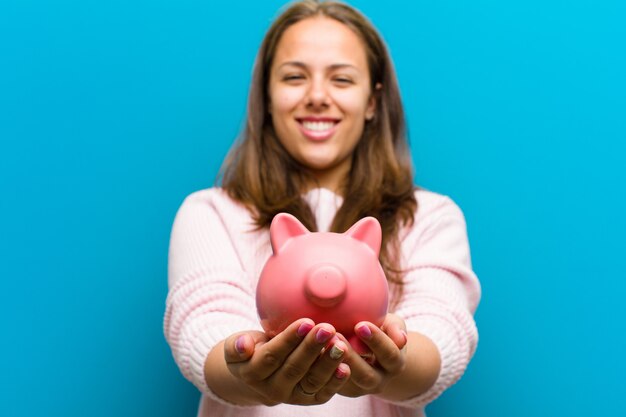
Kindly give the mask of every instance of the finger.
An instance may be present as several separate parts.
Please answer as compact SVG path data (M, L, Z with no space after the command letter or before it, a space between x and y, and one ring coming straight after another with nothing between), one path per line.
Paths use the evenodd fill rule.
M303 340L286 359L283 366L272 377L273 382L279 386L287 386L293 388L308 373L310 368L320 357L320 355L330 340L334 337L336 332L333 326L325 322L314 327Z
M253 354L257 343L261 343L268 340L264 333L256 331L249 331L251 332L239 333L231 336L224 341L224 352L225 362L228 364L233 364L247 361Z
M255 353L250 359L247 377L253 380L263 380L269 377L280 368L282 367L286 360L290 355L301 343L314 326L312 320L308 319L300 319L293 323L277 335L272 339L261 345L256 346Z
M379 366L389 373L394 374L401 371L405 365L405 358L403 353L392 339L379 328L371 323L367 322L360 322L355 327L355 333L372 351Z
M406 325L403 319L394 314L388 314L383 325L382 324L381 328L398 347L399 349L403 349L405 347L408 340L408 337L406 329Z
M326 349L324 353L311 367L306 375L301 379L299 383L302 389L306 392L318 392L330 381L337 370L343 356L348 349L348 345L338 338L335 338Z
M366 392L360 387L355 384L353 380L354 376L351 376L348 381L344 383L341 387L338 392L341 396L350 397L350 398L359 397L369 393Z
M383 377L381 370L372 366L353 349L349 349L344 355L343 360L350 368L351 374L349 381L343 388L342 395L351 396L358 396L375 391L381 384ZM343 335L337 334L340 339L347 343L347 341Z
M318 392L315 397L318 403L324 403L328 401L345 386L350 379L351 373L350 367L344 363L340 363L337 367L333 373L331 377L327 382Z
M233 375L244 379L250 372L249 360L255 353L256 346L270 340L265 333L258 331L247 331L249 332L235 334L225 339L223 346L224 356L225 362L228 369Z

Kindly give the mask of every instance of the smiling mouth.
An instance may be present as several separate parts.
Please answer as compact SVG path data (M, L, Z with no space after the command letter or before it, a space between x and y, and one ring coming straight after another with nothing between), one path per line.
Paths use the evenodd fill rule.
M330 121L313 121L303 120L299 123L307 130L316 132L320 132L327 131L333 128L336 124L336 122Z
M309 118L296 119L303 135L310 140L317 141L324 141L331 138L336 130L336 126L340 123L340 119L325 118L321 119Z

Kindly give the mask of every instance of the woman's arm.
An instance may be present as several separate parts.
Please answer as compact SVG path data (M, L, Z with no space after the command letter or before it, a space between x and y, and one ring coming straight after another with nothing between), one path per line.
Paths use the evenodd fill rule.
M347 356L346 362L351 366L352 374L351 382L342 389L341 394L353 396L371 393L397 404L412 407L423 406L432 401L462 376L475 350L478 338L473 316L480 297L480 285L471 267L465 222L462 212L449 198L428 192L419 192L420 209L413 225L402 241L403 268L406 272L402 288L402 296L396 307L391 324L384 324L382 330L368 323L371 336L370 347L377 355L377 364L369 369L356 359ZM407 329L406 348L396 335Z
M315 325L309 320L300 320L269 341L261 330L256 312L253 281L248 272L257 269L249 263L264 261L255 252L262 236L248 231L252 223L248 212L227 198L224 193L214 189L195 193L187 198L177 214L171 234L169 260L169 287L164 324L164 333L181 372L205 394L222 403L244 405L288 403L308 405L321 403L329 400L350 377L349 366L340 364L343 352L348 350L344 342L334 338L336 330L328 324Z
M248 213L225 196L220 190L211 189L194 193L187 197L178 211L171 231L168 265L168 277L169 289L164 320L164 333L181 373L203 393L216 401L225 402L207 386L205 376L205 363L209 354L222 340L235 333L246 329L260 330L255 304L252 280L242 264L249 256L241 251L241 247L250 247L237 239L258 239L259 237L246 231L250 223L250 217Z

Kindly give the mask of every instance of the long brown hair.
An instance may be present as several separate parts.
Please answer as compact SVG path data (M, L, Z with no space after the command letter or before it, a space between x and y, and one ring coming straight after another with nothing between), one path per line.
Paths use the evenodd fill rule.
M376 113L372 120L366 122L363 135L354 151L351 170L344 183L344 200L331 225L331 231L343 232L362 217L373 216L379 220L383 231L383 243L380 260L390 282L401 283L398 234L402 226L412 224L417 204L414 194L413 175L403 109L395 72L385 44L371 23L358 11L342 3L305 0L290 5L274 22L264 38L255 63L249 96L246 124L239 139L226 158L221 172L222 186L230 196L251 208L258 228L267 227L278 212L287 212L295 216L312 232L318 229L311 209L301 196L306 184L315 183L314 178L288 154L276 137L267 107L269 102L268 89L270 70L279 40L288 27L302 20L316 16L332 18L346 25L360 37L365 47L371 82L371 92L376 95Z

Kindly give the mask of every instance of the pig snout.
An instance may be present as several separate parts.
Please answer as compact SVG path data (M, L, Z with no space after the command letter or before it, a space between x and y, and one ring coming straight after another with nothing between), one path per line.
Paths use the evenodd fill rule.
M321 307L332 307L338 304L345 297L347 284L345 275L341 270L334 266L330 265L321 265L313 268L309 271L306 277L305 290L307 297L311 302Z

